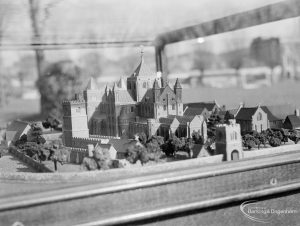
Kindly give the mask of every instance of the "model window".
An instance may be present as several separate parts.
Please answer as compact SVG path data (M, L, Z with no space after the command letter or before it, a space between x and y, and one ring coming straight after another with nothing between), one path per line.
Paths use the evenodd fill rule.
M146 82L143 82L143 88L146 88Z
M76 112L79 113L81 110L80 106L79 108L76 108Z
M134 112L134 107L131 107L131 112Z
M164 105L164 111L166 111L167 107L167 105Z
M175 104L172 104L172 110L175 110Z
M259 112L257 118L258 121L261 121L262 119L262 113Z

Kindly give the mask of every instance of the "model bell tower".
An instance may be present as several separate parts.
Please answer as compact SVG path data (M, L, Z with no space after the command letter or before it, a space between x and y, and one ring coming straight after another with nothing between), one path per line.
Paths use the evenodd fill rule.
M85 106L85 101L83 100L74 100L72 101L67 101L63 102L63 142L65 146L67 146L71 147L72 145L72 138L75 137L89 138L89 132L87 124L87 116Z
M230 120L228 124L223 124L217 125L216 130L216 154L223 154L224 158L224 161L229 161L242 159L243 157L242 140L240 130L240 125L236 123L234 119Z

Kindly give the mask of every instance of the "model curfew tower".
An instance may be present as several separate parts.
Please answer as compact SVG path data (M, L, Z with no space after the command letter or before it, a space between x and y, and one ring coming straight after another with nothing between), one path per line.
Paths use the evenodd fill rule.
M242 140L241 135L240 129L240 125L235 122L235 120L229 120L229 124L223 124L217 125L216 130L216 149L217 153L215 154L223 154L224 158L225 161L238 160L242 158L243 158Z

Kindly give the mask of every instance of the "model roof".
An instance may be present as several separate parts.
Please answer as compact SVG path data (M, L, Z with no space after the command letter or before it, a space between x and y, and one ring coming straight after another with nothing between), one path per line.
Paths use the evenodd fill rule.
M229 114L233 115L234 116L237 114L240 108L235 108L237 109L231 109L227 110Z
M258 107L247 108L243 107L244 108L241 108L236 116L236 119L239 120L252 120L252 117L255 113L257 111Z
M27 128L29 129L30 124L27 122L22 121L18 120L15 120L8 125L6 130L7 136L6 138L9 140L15 141L20 138L20 136Z
M268 119L270 121L276 121L280 120L280 119L274 116L267 106L261 106L262 110L266 113L267 113Z
M208 111L207 110L204 106L204 108L197 108L187 107L184 112L184 116L191 116L202 115L204 111Z
M289 120L293 128L297 128L300 127L300 117L299 117L295 115L288 115L286 118L286 120Z
M283 120L285 119L287 115L293 115L295 110L295 107L293 105L289 104L280 104L282 105L277 105L267 106L267 107L272 113L276 118Z
M141 55L141 60L139 64L131 76L136 77L147 77L151 76L151 77L155 76L155 73L151 71L145 63L144 61L144 57L142 56Z
M209 111L212 111L215 106L218 106L219 107L215 101L211 102L202 102L190 103L184 104L184 110L186 107L199 108L205 108Z
M118 96L118 100L117 102L121 104L134 104L136 103L133 99L129 92L126 90L117 90Z

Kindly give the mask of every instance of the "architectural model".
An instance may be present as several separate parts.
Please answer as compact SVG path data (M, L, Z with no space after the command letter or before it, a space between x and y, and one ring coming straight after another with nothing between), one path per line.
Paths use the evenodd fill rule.
M185 117L182 100L182 88L179 80L172 86L165 80L148 69L142 54L140 62L138 66L130 76L126 78L121 78L119 82L114 84L112 88L105 87L104 94L98 89L93 79L90 80L86 89L82 93L76 94L75 99L63 102L63 125L64 141L67 146L72 146L72 138L76 137L87 138L91 135L96 135L127 138L132 138L136 133L144 132L147 136L158 135L167 139L172 133L179 137L191 137L191 134L196 131L206 139L207 135L206 123L202 115L191 115Z

